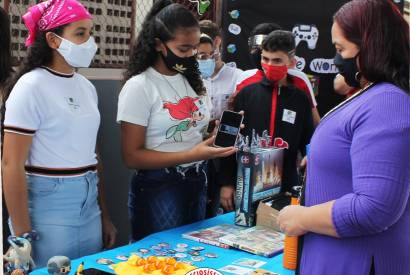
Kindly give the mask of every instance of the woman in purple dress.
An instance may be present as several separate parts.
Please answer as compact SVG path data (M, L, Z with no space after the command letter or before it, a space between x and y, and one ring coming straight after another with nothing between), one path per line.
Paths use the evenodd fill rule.
M360 88L357 93L329 112L322 120L312 138L308 163L308 170L305 197L305 206L288 206L281 211L278 220L281 229L289 236L304 236L303 249L300 262L300 274L313 275L366 275L370 274L385 275L410 275L410 128L409 61L409 26L391 0L354 0L346 4L335 14L332 29L332 39L337 51L335 62L349 86Z

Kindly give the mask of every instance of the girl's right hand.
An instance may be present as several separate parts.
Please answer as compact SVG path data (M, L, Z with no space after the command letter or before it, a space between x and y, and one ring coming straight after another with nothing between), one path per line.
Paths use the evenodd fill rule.
M215 140L215 135L200 143L190 150L193 157L196 161L205 160L216 158L226 157L236 153L237 149L234 147L219 148L213 146Z

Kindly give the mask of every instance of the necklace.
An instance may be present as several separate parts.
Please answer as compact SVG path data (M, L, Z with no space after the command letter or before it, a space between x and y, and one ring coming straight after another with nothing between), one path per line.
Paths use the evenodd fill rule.
M176 94L179 98L179 99L183 99L182 98L178 92L174 87L168 80L165 76L161 74L162 77L167 83ZM186 97L188 97L188 88L187 88L185 79L183 77L183 82L184 84Z
M338 109L351 101L355 98L359 96L369 89L373 84L373 82L369 82L368 84L354 94L350 97L343 101L333 108L322 117L321 121L322 121L332 113Z
M70 77L74 75L75 72L74 69L72 73L66 73L60 72L50 68L51 67L45 66L39 66L42 68L49 71L50 72L54 74L61 75L61 76Z

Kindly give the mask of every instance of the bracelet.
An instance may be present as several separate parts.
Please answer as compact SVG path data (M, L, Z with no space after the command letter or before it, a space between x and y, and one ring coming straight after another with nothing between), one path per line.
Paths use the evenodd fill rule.
M21 237L28 240L31 244L32 241L37 241L39 240L39 236L37 232L34 230L29 231L31 232L27 232L23 234L22 235Z

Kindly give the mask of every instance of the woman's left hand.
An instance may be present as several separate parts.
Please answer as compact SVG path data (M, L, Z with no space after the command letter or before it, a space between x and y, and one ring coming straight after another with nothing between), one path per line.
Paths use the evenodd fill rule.
M115 227L110 218L106 218L104 217L102 218L103 242L104 248L111 248L115 245L117 231Z
M279 214L277 218L277 222L279 226L280 230L288 236L298 236L303 235L308 232L304 227L302 223L304 214L307 209L306 207L297 205L289 205L282 209Z

